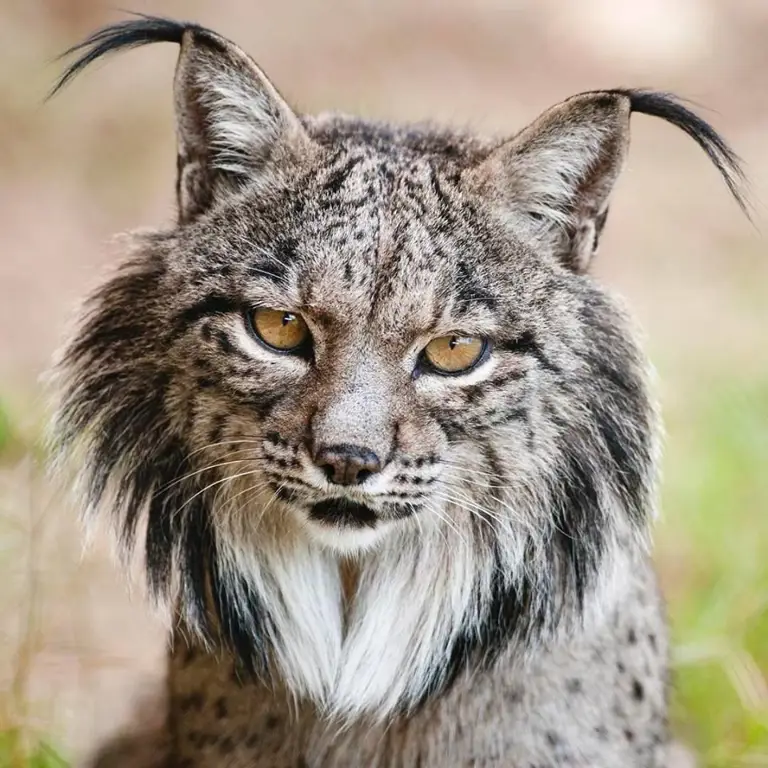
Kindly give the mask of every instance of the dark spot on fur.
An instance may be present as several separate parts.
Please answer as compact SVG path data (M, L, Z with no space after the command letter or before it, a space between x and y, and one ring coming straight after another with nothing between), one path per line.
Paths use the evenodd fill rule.
M230 354L234 351L234 347L225 332L220 330L216 335L217 344L221 352L225 354Z
M186 645L183 655L183 666L187 666L193 662L198 658L198 651L196 647L191 645Z
M242 398L238 398L242 405L253 409L262 419L266 418L285 395L285 392L263 391L254 390L245 394Z
M219 697L216 701L214 707L216 719L222 719L228 717L228 708L226 700L224 697Z
M362 158L355 157L339 165L333 169L325 180L323 186L323 191L332 196L338 195L344 183L354 168L361 162Z
M204 698L201 692L196 691L191 693L180 696L178 700L179 708L181 712L200 711L204 704Z
M634 678L632 686L632 695L635 700L639 702L643 701L645 693L642 683L638 680Z
M557 746L560 742L559 736L553 731L547 731L545 735L548 744L553 747Z
M566 683L566 688L569 693L573 694L577 694L583 692L583 685L581 680L577 678L570 678Z
M514 381L518 381L524 379L527 375L527 371L522 369L513 369L488 380L484 385L486 388L491 387L502 387Z
M222 414L218 414L213 418L213 422L208 432L208 436L210 444L217 444L221 442L223 436L223 432L226 420L226 417Z
M637 643L637 636L636 632L634 628L630 628L628 632L627 639L629 644L633 645Z
M457 296L459 311L468 311L473 304L479 304L484 306L492 312L497 306L497 299L482 283L466 260L462 259L457 264L453 288Z
M285 487L281 485L274 488L274 491L277 497L282 500L289 503L295 502L298 497L297 492L291 489Z
M191 731L186 734L186 739L189 744L194 747L201 747L206 745L207 739L207 734L199 731Z

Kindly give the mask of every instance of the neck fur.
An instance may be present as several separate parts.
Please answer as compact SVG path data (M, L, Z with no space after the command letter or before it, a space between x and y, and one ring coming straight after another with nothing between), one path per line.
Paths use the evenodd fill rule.
M553 584L534 583L532 574L547 572L545 551L532 550L530 539L507 528L484 540L482 531L468 520L466 529L443 526L438 520L404 524L351 564L312 541L301 531L277 539L262 536L245 550L242 535L225 535L219 548L223 583L233 590L232 603L246 602L253 593L270 619L262 623L276 668L294 694L313 699L327 715L347 720L364 715L378 719L417 707L426 697L439 691L470 663L474 650L491 657L516 640L524 644L553 633L569 611L565 601L552 594ZM519 626L503 628L489 625L501 621L500 611L518 611ZM612 591L616 588L615 570L610 578Z

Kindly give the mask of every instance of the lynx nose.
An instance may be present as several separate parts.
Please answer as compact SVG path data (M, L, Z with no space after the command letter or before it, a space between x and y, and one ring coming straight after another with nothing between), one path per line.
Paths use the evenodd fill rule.
M340 444L329 446L321 446L314 455L314 463L323 470L330 482L341 485L354 485L363 483L371 475L380 471L381 467L380 461L376 453L367 448L349 444Z

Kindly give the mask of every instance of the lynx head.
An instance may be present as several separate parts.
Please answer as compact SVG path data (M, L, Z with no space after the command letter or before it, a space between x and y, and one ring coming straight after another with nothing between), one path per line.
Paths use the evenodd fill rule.
M212 642L222 640L252 668L278 670L294 689L345 715L412 708L481 660L489 664L502 650L526 653L562 629L597 619L592 609L609 599L607 583L642 550L653 513L657 427L642 357L623 312L588 273L627 147L632 110L663 117L692 135L716 164L739 201L737 160L713 129L668 95L624 90L583 93L557 105L513 137L495 142L425 126L396 127L336 116L297 115L252 60L231 42L196 25L144 17L105 28L72 50L81 53L59 85L103 54L151 42L172 41L182 46L174 83L178 134L178 223L170 231L136 237L134 250L111 279L90 297L76 333L57 362L56 446L78 457L85 509L111 518L123 551L142 547L152 592L173 604L187 626ZM345 596L339 573L343 559L356 565L356 588Z

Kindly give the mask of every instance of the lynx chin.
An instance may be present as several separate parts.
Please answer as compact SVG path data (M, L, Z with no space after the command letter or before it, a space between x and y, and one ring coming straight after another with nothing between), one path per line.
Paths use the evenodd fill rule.
M55 363L53 438L57 466L73 466L84 520L108 519L124 558L142 557L150 592L171 618L167 725L151 751L151 764L170 767L444 768L448 766L659 768L667 762L667 632L649 556L649 529L655 515L659 427L645 360L626 312L589 274L613 188L627 153L632 112L656 116L683 130L703 149L743 208L739 162L719 134L672 95L624 88L583 93L558 103L511 137L490 139L429 125L393 125L333 114L297 114L249 56L229 40L195 24L141 16L101 29L67 53L77 55L55 90L102 56L152 42L180 45L174 88L178 146L178 221L168 230L139 235L112 277L87 299L74 334Z

